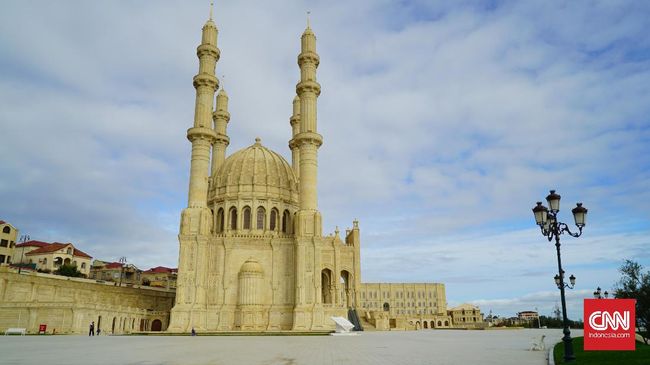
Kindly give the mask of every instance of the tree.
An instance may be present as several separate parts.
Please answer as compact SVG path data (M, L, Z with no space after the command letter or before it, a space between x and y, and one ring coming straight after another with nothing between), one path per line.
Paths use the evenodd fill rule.
M632 260L626 260L619 270L623 275L617 284L614 295L618 299L636 299L636 332L641 335L647 345L650 338L649 324L650 326L650 271L643 273L643 266Z
M77 266L75 265L74 265L65 264L60 266L60 267L55 273L59 275L71 277L79 277L83 276L83 274L77 270Z
M561 320L562 316L561 318L562 313L558 304L556 302L553 312L556 320Z

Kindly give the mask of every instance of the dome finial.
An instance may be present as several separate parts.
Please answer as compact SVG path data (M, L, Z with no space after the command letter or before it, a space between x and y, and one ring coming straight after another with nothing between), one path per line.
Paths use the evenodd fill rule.
M261 139L258 137L255 138L255 143L256 145L260 145L261 143Z
M309 30L310 26L310 15L311 11L307 11L306 14L307 12L307 27Z

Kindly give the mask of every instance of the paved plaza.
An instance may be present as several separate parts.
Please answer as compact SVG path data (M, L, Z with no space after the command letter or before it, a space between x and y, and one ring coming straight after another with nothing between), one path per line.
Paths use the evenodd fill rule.
M368 365L397 364L401 365L446 364L533 364L538 365L547 364L546 352L529 351L532 340L545 334L547 347L559 341L562 335L559 329L524 329L518 330L494 330L482 331L440 330L397 332L364 332L357 336L119 336L107 336L91 337L74 335L60 336L0 336L0 350L2 364L77 364L190 365L224 365L231 364L254 365L300 365L343 364ZM582 330L574 330L572 335L582 335Z

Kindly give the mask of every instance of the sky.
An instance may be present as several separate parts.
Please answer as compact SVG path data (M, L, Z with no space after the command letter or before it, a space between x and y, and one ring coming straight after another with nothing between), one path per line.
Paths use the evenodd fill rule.
M552 277L557 273L556 251L535 226L531 208L554 188L563 196L559 219L574 228L570 210L579 201L590 210L582 237L561 236L564 271L577 277L576 288L566 291L570 318L582 317L582 302L599 286L611 292L620 276L617 269L630 258L650 269L650 41L650 3L630 1L331 1L279 1L216 1L214 12L221 58L216 71L230 98L229 154L252 144L256 137L290 161L289 149L291 104L300 73L296 61L309 10L321 60L317 78L323 89L318 101L318 128L325 141L319 152L319 202L325 233L351 226L353 218L361 221L362 282L444 282L449 306L471 301L484 312L507 316L536 308L548 316L560 299ZM191 146L185 135L193 120L195 90L191 82L198 69L196 50L209 10L209 1L98 1L4 1L0 18L0 217L36 240L70 242L99 260L116 260L121 256L141 268L177 265L179 213L186 206Z

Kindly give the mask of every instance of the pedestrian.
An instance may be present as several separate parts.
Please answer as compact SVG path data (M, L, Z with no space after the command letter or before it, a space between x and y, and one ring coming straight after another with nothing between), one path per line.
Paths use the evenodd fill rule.
M89 328L89 336L94 336L94 321L92 321Z
M98 326L96 333L98 337L99 336L101 332L101 330Z
M194 328L192 326L191 332L191 336L196 336L196 332Z

